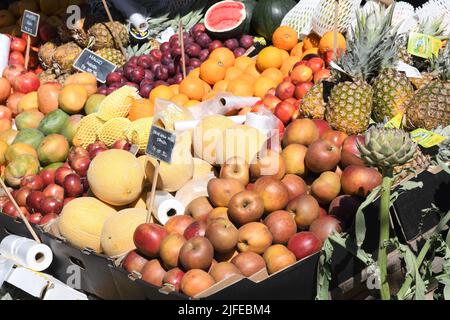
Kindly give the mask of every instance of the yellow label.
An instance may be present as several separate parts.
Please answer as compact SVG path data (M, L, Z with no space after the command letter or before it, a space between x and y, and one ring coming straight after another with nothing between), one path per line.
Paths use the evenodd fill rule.
M391 128L400 129L401 127L403 117L404 113L402 112L400 112L394 117L386 123L384 127L387 128Z
M435 37L421 33L411 32L409 35L407 50L409 54L417 56L424 58L430 58L433 56L437 56L442 45L442 41Z
M411 135L412 140L414 141L420 145L425 148L429 148L434 146L437 145L447 139L445 137L430 131L420 128L415 130L410 133Z

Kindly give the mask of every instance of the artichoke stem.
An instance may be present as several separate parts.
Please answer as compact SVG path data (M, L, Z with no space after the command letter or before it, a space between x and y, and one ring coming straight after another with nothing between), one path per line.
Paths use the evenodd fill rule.
M382 300L390 300L390 291L389 284L387 278L387 246L386 244L389 239L389 220L390 198L392 182L392 172L383 172L383 177L381 193L380 220L380 236L379 240L378 263L380 271L380 295Z

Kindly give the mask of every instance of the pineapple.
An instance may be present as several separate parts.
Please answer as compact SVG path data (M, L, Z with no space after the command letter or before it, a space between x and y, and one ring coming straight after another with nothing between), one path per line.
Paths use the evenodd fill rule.
M111 62L120 68L121 67L125 64L126 60L126 58L122 55L121 51L113 48L104 48L94 52L103 58Z
M407 109L406 116L406 126L409 128L423 128L429 130L435 129L440 126L447 126L450 122L450 45L448 44L440 53L437 58L431 61L432 67L438 78L425 85L416 91Z
M412 174L416 175L420 173L422 170L426 170L431 164L431 157L428 155L424 155L419 147L417 147L416 151L412 159L408 162L400 166L394 167L394 185L401 183L401 182Z
M38 57L44 67L45 68L49 68L52 66L53 56L58 46L54 43L49 41L42 45L39 49L38 53Z
M326 105L323 99L323 83L319 82L311 87L311 88L305 95L302 100L301 106L300 107L300 111L304 117L315 119L323 119L325 114Z
M392 118L399 113L404 113L406 109L406 106L414 92L413 88L405 74L394 69L388 68L382 71L373 82L373 88L374 92L373 99L373 117L376 122L383 122L385 118L391 119Z
M365 15L361 9L357 12L355 25L347 42L347 49L338 62L341 70L333 70L334 79L336 83L331 91L325 115L326 119L334 129L352 134L357 134L365 131L369 124L372 111L373 89L368 82L386 63L386 59L393 56L385 57L387 52L394 49L395 33L392 32L391 22L393 10L393 5L389 8L386 14L383 5L379 5Z
M92 45L93 50L99 50L105 48L114 48L118 49L121 46L115 41L120 41L120 44L124 47L128 46L129 40L129 36L127 28L123 24L119 22L115 21L116 22L97 23L90 27L88 31L88 36L94 40L93 47Z
M74 42L70 42L56 48L52 58L53 60L53 66L57 74L59 75L63 73L68 73L73 69L73 64L78 56L82 51L80 47Z

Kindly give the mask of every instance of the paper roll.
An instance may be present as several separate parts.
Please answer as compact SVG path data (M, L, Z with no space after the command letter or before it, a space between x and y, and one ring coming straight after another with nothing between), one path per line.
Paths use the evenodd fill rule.
M9 37L3 34L0 34L0 77L3 73L3 72L8 65L9 56L10 50L10 45L11 41Z
M49 267L53 258L53 254L50 248L44 244L40 244L33 240L23 237L12 235L5 237L0 244L0 254L22 266L37 271L43 271Z
M163 226L172 216L179 215L184 215L185 207L168 192L164 191L156 191L155 196L153 208L153 215Z

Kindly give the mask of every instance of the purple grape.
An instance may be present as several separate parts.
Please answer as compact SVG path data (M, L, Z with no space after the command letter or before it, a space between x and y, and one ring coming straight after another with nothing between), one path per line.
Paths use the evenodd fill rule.
M239 43L241 44L239 45L245 49L248 49L253 45L254 41L252 36L250 35L243 35L240 39Z
M159 80L155 82L154 83L154 88L155 88L161 85L166 85L167 83L165 81Z
M186 53L191 57L198 57L202 49L199 44L194 43L189 45L186 48Z
M204 49L200 52L199 57L200 61L202 61L202 62L208 59L210 53L208 49Z
M189 62L189 66L191 66L195 68L200 67L201 63L201 61L200 60L195 58L191 58Z
M132 65L137 66L138 62L138 57L136 56L132 56L134 57L131 57L127 63L127 64L131 64Z
M142 83L139 89L139 93L142 97L147 98L149 97L150 93L154 86L154 84L150 83L144 83L143 85Z
M170 46L169 42L165 42L161 44L160 47L160 51L164 53L165 52L170 52Z
M169 75L167 66L161 66L156 70L155 75L155 76L158 80L162 80L164 81L168 79Z
M179 84L183 79L183 75L181 73L177 73L172 79L173 79L175 84ZM190 68L189 66L187 69Z
M145 70L143 67L137 66L138 67L134 68L131 74L131 81L133 81L135 83L139 83L144 79L145 75Z
M208 34L207 34L203 32L196 37L195 38L196 43L198 44L204 49L208 48L209 45L212 41Z
M233 51L234 50L238 48L239 46L239 41L236 39L228 39L224 42L224 46Z
M151 70L147 69L145 71L144 81L146 79L153 80L154 78L154 74Z
M108 90L108 87L105 85L101 85L103 86L98 87L97 92L99 94L101 94L106 95Z
M168 65L173 62L172 58L167 56L163 56L161 59L161 63L164 65Z
M247 50L243 48L238 48L233 51L235 56L235 57L239 57L245 54Z
M152 62L150 69L154 74L156 73L156 69L158 68L163 64L160 62L154 62L153 64Z

